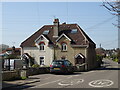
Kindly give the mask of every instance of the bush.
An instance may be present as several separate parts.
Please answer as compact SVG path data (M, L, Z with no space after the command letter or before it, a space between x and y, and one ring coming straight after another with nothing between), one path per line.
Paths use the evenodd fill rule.
M21 77L22 81L23 80L27 79L27 77Z
M34 68L39 67L41 66L37 64L33 64L32 67Z
M111 57L113 61L118 62L118 56L116 55L112 55Z

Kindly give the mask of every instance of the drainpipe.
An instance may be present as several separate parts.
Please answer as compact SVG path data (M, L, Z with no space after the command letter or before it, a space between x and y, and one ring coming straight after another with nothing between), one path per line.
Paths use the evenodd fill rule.
M54 61L56 58L55 51L55 47L57 46L52 47L54 48ZM55 45L56 45L56 44L55 43Z

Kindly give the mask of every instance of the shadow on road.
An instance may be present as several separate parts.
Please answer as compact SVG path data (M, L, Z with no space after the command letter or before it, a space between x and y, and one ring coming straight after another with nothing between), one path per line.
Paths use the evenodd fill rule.
M2 84L2 90L12 90L21 89L19 90L24 89L26 89L32 87L34 87L34 85L28 85L26 84L36 83L34 82L27 83L19 84L15 83L17 84L13 83L15 84L7 83L3 81Z
M103 66L101 66L101 67L94 70L120 70L120 68L117 64L116 67L111 66L113 65L108 64Z
M106 67L102 67L94 70L120 70L120 68L110 68Z

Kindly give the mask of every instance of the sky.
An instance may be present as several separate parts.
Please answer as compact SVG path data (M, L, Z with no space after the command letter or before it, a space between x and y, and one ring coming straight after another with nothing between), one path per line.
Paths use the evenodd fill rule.
M0 32L2 32L2 42L0 42L1 43L9 45L11 48L13 45L20 48L20 44L26 39L34 33L43 26L45 25L49 25L53 24L54 17L55 18L59 18L60 22L61 23L65 22L68 24L72 24L77 23L87 34L96 44L96 47L99 48L101 43L103 48L108 49L118 48L118 29L112 23L117 24L117 16L112 15L109 11L102 6L102 2L3 2L2 5L2 28L0 28Z

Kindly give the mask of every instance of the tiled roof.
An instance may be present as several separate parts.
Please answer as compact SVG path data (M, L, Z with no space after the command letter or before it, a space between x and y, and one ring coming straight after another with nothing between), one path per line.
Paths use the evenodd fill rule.
M7 49L2 51L1 53L0 51L0 54L3 54L7 52L8 51L12 51L12 48L7 48ZM15 52L20 52L21 50L21 48L15 48Z
M88 45L89 43L89 42L93 44L94 46L95 44L88 36L77 24L60 24L59 27L59 36L63 34L63 33L67 35L72 41L71 40L71 44L76 45ZM20 46L23 47L35 47L35 40L42 34L44 34L42 33L46 30L49 30L50 31L48 35L44 35L50 42L50 44L52 44L56 43L56 39L54 38L53 37L53 29L54 25L44 25L44 26L28 38L26 40L22 42ZM76 33L71 33L72 28L73 29L77 29L78 32Z

